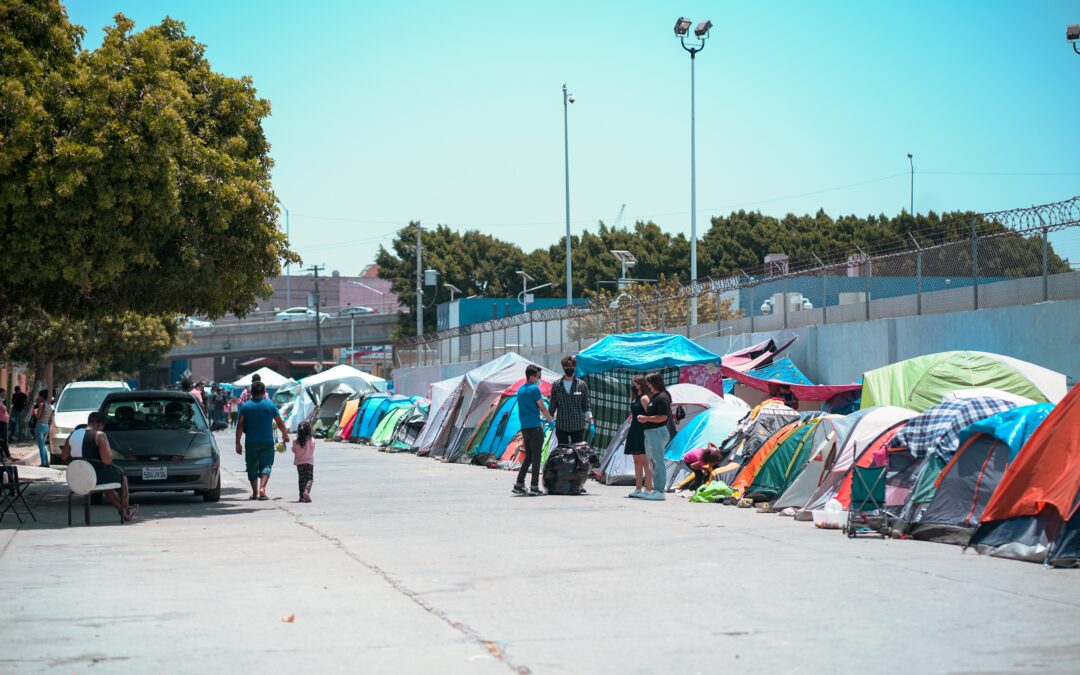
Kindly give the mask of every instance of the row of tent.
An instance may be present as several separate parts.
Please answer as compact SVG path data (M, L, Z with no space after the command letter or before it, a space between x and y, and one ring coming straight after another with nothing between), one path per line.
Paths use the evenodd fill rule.
M1063 424L1080 430L1075 391L1066 398L1065 376L1029 363L990 353L957 351L919 357L865 373L859 383L831 386L778 378L796 368L779 355L788 346L767 342L720 358L681 336L640 333L607 337L578 354L578 374L588 384L596 423L595 445L603 450L596 478L608 484L633 483L632 461L623 451L628 428L628 391L631 378L644 372L660 372L668 384L678 429L665 451L670 489L689 478L680 460L687 451L714 443L725 458L713 474L743 499L770 505L768 509L806 521L833 499L848 507L853 467L888 466L886 508L894 517L894 533L927 540L974 545L980 552L1064 564L1080 554L1080 536L1073 533L1080 500L1080 438L1053 449L1057 464L1031 458L1050 455L1040 434L1061 438ZM519 467L521 443L516 394L529 361L510 352L463 375L432 384L427 398L394 397L380 392L354 394L344 402L330 429L335 438L369 443L391 451L408 451L446 461L506 468ZM822 411L800 413L771 398L753 407L724 391L732 380L766 392L772 383L788 381L800 400L825 401ZM1048 475L1069 470L1072 483L1054 488L1059 498L1052 516L1041 498ZM722 387L694 384L703 366L720 369L726 380ZM543 369L540 389L546 397L560 375Z

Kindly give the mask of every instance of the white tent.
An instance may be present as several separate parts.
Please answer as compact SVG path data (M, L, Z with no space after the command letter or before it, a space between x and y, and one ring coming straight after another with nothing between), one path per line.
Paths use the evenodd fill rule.
M449 407L446 415L431 444L431 457L453 457L458 447L469 435L486 412L490 405L506 388L524 378L526 367L534 364L516 353L510 352L466 373L457 387L444 405ZM551 383L559 377L556 373L542 368L541 378Z
M876 406L860 410L843 418L846 423L842 426L838 425L839 434L831 457L825 457L821 476L815 491L796 516L800 520L809 520L813 517L811 511L824 508L825 504L837 494L844 478L854 465L859 455L880 435L895 425L918 415L915 411L895 406Z
M448 401L462 380L464 376L457 376L433 383L429 387L429 396L430 404L428 420L414 442L413 447L418 451L428 451L449 411Z
M339 365L303 379L300 382L316 404L320 404L325 397L332 393L340 394L344 393L348 394L374 391L378 390L371 380L381 380L365 372L348 365Z
M291 381L291 379L284 376L268 367L263 367L255 371L232 383L234 387L247 387L251 386L254 376L258 375L265 386L269 388L278 388Z
M846 417L841 415L829 415L822 418L815 429L807 462L804 466L797 469L797 476L783 493L772 505L778 511L788 507L800 508L806 504L815 492L824 470L826 459L832 456L837 439L847 427Z

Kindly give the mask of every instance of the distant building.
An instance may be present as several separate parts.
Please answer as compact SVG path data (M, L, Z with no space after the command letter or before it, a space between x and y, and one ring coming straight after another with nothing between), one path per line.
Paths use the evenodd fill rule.
M400 307L397 296L391 289L391 281L378 278L378 264L368 264L358 276L343 276L337 269L319 278L321 311L333 313L350 306L363 306L372 308L378 313L397 313ZM258 300L258 312L277 312L293 307L309 306L309 296L314 292L314 278L310 273L287 275L282 275L269 280L274 289L270 298Z

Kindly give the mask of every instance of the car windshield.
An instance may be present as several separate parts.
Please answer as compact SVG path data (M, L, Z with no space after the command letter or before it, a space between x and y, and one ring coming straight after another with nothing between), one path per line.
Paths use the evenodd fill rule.
M206 430L208 427L201 411L194 400L190 401L172 398L152 399L144 399L112 400L104 411L107 416L105 427L107 431L148 430Z
M101 387L85 387L73 388L69 387L62 392L56 407L57 412L88 411L98 410L107 395L117 391L123 391L118 387L113 388Z

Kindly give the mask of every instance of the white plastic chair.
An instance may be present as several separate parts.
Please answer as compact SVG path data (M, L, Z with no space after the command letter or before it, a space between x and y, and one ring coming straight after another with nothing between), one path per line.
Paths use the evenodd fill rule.
M68 496L68 524L72 526L72 498L76 496L84 497L84 517L86 526L91 524L90 513L91 494L121 489L122 485L118 482L98 484L95 468L88 460L75 459L69 464L66 473L66 479L70 492ZM120 513L120 523L124 522L123 515Z

